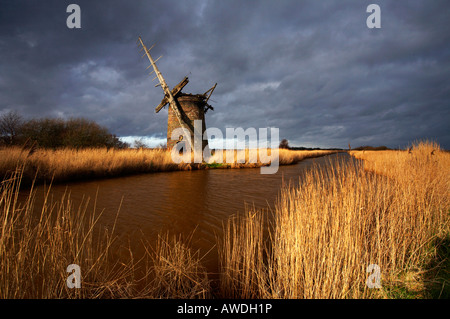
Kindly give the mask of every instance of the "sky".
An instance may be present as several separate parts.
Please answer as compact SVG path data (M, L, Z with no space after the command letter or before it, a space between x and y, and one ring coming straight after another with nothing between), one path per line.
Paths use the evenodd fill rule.
M136 44L140 35L148 47L155 44L151 52L154 58L162 57L157 64L170 88L188 76L190 81L182 92L197 94L203 93L217 83L209 102L215 109L206 114L207 127L217 127L225 133L226 128L278 128L280 139L286 138L291 146L347 148L349 143L354 147L363 145L396 147L406 147L415 141L426 139L438 142L443 148L450 149L450 32L448 26L450 15L450 2L446 0L383 1L379 0L244 1L224 0L68 0L0 0L0 115L15 109L26 118L47 117L83 117L94 120L125 140L131 141L141 137L151 147L165 141L167 129L167 106L157 114L154 110L163 97L163 92L146 69L149 64ZM66 22L70 14L65 11L72 2L81 8L81 28L68 29ZM366 22L370 14L365 11L370 3L378 4L381 10L381 28L368 28Z

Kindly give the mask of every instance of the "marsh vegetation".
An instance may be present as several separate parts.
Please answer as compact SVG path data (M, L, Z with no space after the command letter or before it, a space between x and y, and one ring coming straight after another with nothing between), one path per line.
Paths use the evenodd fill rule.
M145 256L136 258L130 246L129 254L119 261L112 258L116 238L114 226L107 228L98 225L99 212L87 210L85 206L74 206L69 193L54 205L49 201L37 208L42 212L38 217L33 214L35 202L32 187L26 201L19 201L18 197L21 180L32 159L41 160L40 170L54 172L67 176L68 164L96 170L95 160L82 151L70 153L66 150L20 155L21 149L11 154L7 171L14 171L1 183L0 198L0 290L2 298L215 298L402 298L406 297L435 298L448 296L447 279L449 224L450 155L433 142L415 143L409 151L354 151L350 154L362 162L334 162L326 168L316 167L305 172L297 185L286 184L282 188L275 208L269 213L249 208L244 214L230 217L224 224L223 234L216 240L221 274L215 283L203 264L203 255L191 248L189 238L167 233L161 234L156 242L143 241L146 247ZM167 163L164 151L129 150L124 153L104 149L98 170L119 169L121 163L138 163L148 156L147 166L153 160L160 165ZM66 285L66 266L73 263L84 264L83 289L68 289ZM376 263L381 269L382 289L368 289L366 267ZM301 154L280 152L280 162L284 155L286 162L300 160ZM125 156L134 152L136 158Z

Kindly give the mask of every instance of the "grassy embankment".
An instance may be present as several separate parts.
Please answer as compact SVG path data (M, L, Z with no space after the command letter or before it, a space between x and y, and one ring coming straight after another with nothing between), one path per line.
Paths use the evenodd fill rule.
M353 164L336 163L327 170L312 170L303 177L299 186L283 188L270 225L270 238L266 241L263 233L265 218L260 212L248 212L246 216L229 221L221 247L222 272L221 277L222 294L229 297L264 298L370 298L449 297L449 212L450 154L440 150L438 145L430 143L417 143L410 153L406 151L350 152L355 157L364 159L364 169ZM381 271L381 289L369 289L365 283L370 274L366 272L369 264L377 264Z
M108 257L114 243L112 231L100 230L94 233L96 218L84 209L72 207L68 196L57 206L45 205L40 218L30 219L33 202L32 195L24 205L17 201L19 176L2 183L0 198L0 222L2 226L0 241L0 291L3 298L139 297L162 298L207 298L213 296L239 298L366 298L449 297L448 272L450 154L440 150L438 145L430 143L417 143L411 151L351 152L354 157L364 159L363 165L350 163L335 163L327 169L312 169L303 175L297 187L285 186L270 219L262 211L247 211L244 216L232 218L225 224L223 237L218 238L219 260L221 267L219 289L213 291L198 253L189 250L189 243L177 237L161 236L157 244L149 243L147 258L134 261L132 251L127 261L115 262ZM66 266L72 263L82 264L83 274L82 289L67 289L65 281L67 277ZM369 264L377 264L381 271L381 289L370 289L365 285L369 275L366 271ZM137 269L147 275L142 278L136 276Z
M235 163L228 164L216 163L218 156L218 151L207 163L195 164L193 158L191 163L181 163L177 164L173 162L170 151L162 149L131 149L119 150L102 148L92 149L61 149L57 150L39 149L32 151L18 147L0 149L0 179L13 171L18 167L23 167L22 184L29 184L34 181L38 183L45 181L59 182L86 179L123 176L132 174L181 170L187 170L211 168L232 168L259 167L263 165L258 159L257 163L250 163L248 149L245 155L245 163L238 163L236 151L234 151ZM279 149L279 155L280 165L286 165L293 164L306 158L317 157L333 153L333 151L294 151ZM227 151L223 151L223 158L225 162Z

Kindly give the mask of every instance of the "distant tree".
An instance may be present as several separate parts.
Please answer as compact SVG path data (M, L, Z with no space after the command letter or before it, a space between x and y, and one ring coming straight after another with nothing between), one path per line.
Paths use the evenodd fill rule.
M66 120L58 118L44 118L42 119L33 119L25 123L22 127L22 138L25 140L35 142L38 147L49 148L58 148L62 147L77 148L99 147L118 148L125 148L129 146L128 144L120 141L118 137L110 133L107 128L101 126L94 121L83 118L73 118Z
M157 147L159 149L167 149L167 143L165 143L161 142Z
M130 147L130 144L126 142L121 141L115 134L111 134L108 141L106 146L112 148L122 149L126 149Z
M140 139L135 139L133 144L136 149L145 148L147 147L146 143L143 140L143 138L138 138Z
M111 135L106 128L101 126L95 122L84 118L71 118L65 123L65 127L62 139L63 146L68 147L82 148L91 147L96 147L109 146Z
M71 118L67 120L60 118L43 118L24 121L21 115L15 111L11 111L0 116L0 143L8 145L34 145L35 147L50 148L59 148L63 147L76 148L99 147L118 148L123 149L131 146L127 143L123 142L115 135L110 133L108 129L91 120L84 118Z
M0 136L3 142L8 145L13 145L17 143L19 138L21 129L24 122L22 116L16 111L11 111L4 114L0 117Z
M287 139L284 139L280 142L279 147L281 149L289 149L289 144Z
M33 119L28 121L23 125L22 130L23 139L32 141L36 143L38 147L49 148L57 148L65 146L64 144L63 137L65 129L65 123L63 119L53 118L46 118L42 119Z

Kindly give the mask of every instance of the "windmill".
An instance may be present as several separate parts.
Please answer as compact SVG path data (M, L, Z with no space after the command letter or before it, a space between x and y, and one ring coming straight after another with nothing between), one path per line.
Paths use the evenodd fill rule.
M167 105L169 105L168 114L167 143L167 148L171 149L181 140L182 136L177 140L172 140L172 132L178 128L183 128L187 129L191 137L190 142L191 150L193 150L194 136L194 120L202 120L202 137L206 129L205 118L205 114L209 109L214 110L212 106L208 104L209 99L217 85L217 83L203 94L198 94L194 95L180 92L188 84L189 80L187 76L171 90L169 88L164 78L155 63L163 56L161 56L155 61L151 55L150 52L154 45L147 49L140 36L138 40L142 49L145 53L142 57L146 56L151 63L147 68L153 67L153 71L149 74L155 73L155 77L152 81L158 78L159 82L154 87L161 86L164 92L164 96L160 104L155 109L156 114ZM202 151L208 145L208 141L206 137L202 140Z

